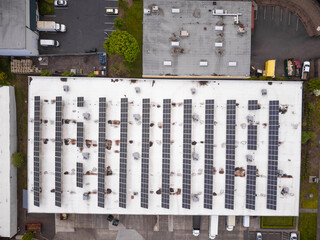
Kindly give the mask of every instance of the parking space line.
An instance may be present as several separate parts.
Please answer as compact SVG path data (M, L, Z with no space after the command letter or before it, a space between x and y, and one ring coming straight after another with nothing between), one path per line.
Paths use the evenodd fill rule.
M110 1L108 2L112 1L115 2L119 0L104 0L106 1Z
M264 7L264 21L266 18L266 7Z
M284 9L280 8L280 22L282 22L283 14L283 10Z
M275 7L273 6L272 6L272 21L274 18Z
M291 19L291 12L289 12L288 19L288 25L290 25Z
M67 7L62 7L64 8L60 7L56 7L53 9L58 10L67 10L69 8Z
M113 26L114 22L104 22L104 24L112 24Z
M298 31L299 22L299 18L297 17L296 27L296 31Z

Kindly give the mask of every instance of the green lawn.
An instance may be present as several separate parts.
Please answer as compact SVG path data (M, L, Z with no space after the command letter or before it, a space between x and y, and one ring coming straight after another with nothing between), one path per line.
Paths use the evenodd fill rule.
M300 240L314 240L316 239L317 231L317 214L315 213L300 213L299 220L299 228L298 226L300 233Z
M142 44L143 38L142 33L143 29L142 25L143 17L143 1L141 0L136 0L132 3L134 4L129 8L124 9L125 13L124 18L125 24L126 22L126 29L129 33L135 37L139 45L140 51L135 62L131 63L126 63L127 68L130 73L131 77L142 77Z
M40 15L53 15L54 13L54 8L53 4L54 0L40 0L39 5L39 11Z
M300 200L302 208L309 209L317 209L318 207L318 184L310 183L309 184L307 179L306 179L302 181L301 180L301 185ZM312 193L313 195L313 199L311 200L307 199L307 194L309 194Z
M261 217L261 228L294 228L295 226L295 217Z

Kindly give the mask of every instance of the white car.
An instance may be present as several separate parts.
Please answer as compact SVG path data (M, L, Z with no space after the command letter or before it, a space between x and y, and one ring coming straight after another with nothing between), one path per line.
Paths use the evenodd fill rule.
M111 15L118 15L118 8L106 8L106 14Z
M298 238L297 239L297 234L295 233L290 233L290 240L297 240Z
M262 240L262 236L261 232L257 232L256 239L257 240Z
M54 6L59 7L66 7L68 5L66 0L55 0L54 2Z

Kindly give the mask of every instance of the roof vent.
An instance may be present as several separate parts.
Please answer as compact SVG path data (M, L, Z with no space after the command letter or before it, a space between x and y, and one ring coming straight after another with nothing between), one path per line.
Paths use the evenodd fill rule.
M196 93L196 89L195 88L191 88L191 93L194 94Z
M228 66L232 67L236 67L237 66L237 62L228 62Z
M83 116L85 120L89 120L90 118L90 113L83 113Z
M153 5L155 6L152 6L152 12L156 12L159 11L159 7L157 5Z
M89 198L89 194L90 193L87 192L83 193L83 200L89 200L90 196Z
M151 13L150 9L144 9L144 14L146 15L150 15Z
M180 46L180 45L179 41L172 41L171 44L171 46Z
M180 32L180 36L184 37L188 37L189 35L188 31L186 30L181 30Z
M135 89L136 93L140 93L141 91L140 87L135 87Z
M139 160L139 156L140 156L138 152L135 152L132 154L134 158L134 160Z
M261 91L262 95L267 95L267 89L262 89Z
M198 195L193 195L193 201L195 202L199 202L199 198Z
M199 122L199 115L198 114L194 114L193 116L193 120L197 122L198 120Z
M178 8L172 8L172 13L175 14L180 13L180 9Z
M250 115L247 116L247 121L249 124L254 123L254 117Z
M84 152L82 153L83 159L88 160L89 158L89 153L88 152Z
M69 86L68 85L64 85L63 88L64 91L67 92L69 91Z
M208 65L208 61L204 60L201 60L200 62L200 66L203 67L207 67Z
M171 66L172 65L171 61L164 61L163 64L165 66Z
M199 154L195 153L193 153L192 156L193 160L198 161L199 159Z
M253 162L253 156L251 155L246 155L246 158L247 162Z
M140 114L133 114L133 117L135 121L139 121L140 119Z

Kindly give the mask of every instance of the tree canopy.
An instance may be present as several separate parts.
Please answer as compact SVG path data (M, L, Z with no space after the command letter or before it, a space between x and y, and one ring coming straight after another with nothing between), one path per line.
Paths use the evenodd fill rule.
M130 63L135 61L138 53L140 52L139 46L137 41L132 35L125 31L122 31L118 29L109 35L107 40L105 41L104 46L104 47L109 55L113 55L117 53L124 56L124 61L130 62Z

